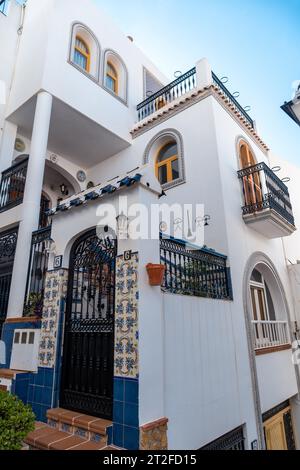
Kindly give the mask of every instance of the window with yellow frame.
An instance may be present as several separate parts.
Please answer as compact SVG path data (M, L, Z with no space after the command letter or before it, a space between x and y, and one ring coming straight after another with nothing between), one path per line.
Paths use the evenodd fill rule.
M107 88L116 94L118 94L118 76L117 72L115 68L112 64L111 62L107 62L106 71L106 78L105 83Z
M164 145L159 151L157 155L156 164L156 175L161 185L171 182L179 178L179 168L178 149L176 141L171 141Z
M84 70L88 72L90 71L90 51L88 46L84 40L79 36L76 36L75 40L74 57L74 63Z

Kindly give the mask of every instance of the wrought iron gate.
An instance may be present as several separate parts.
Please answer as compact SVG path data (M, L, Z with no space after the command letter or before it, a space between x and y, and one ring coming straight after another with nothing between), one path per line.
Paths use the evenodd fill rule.
M17 228L6 232L0 233L0 339L2 327L6 317L7 312L10 289L13 266L14 259L17 241L18 231Z
M78 239L73 246L70 257L68 295L67 299L61 387L60 406L107 419L112 419L113 379L114 331L114 298L116 242L108 239L102 240L98 238L94 229Z

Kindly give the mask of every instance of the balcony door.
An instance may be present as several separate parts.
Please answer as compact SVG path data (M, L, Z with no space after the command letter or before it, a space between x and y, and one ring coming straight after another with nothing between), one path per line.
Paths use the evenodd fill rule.
M274 417L267 423L265 423L265 429L266 445L268 450L287 450L287 445L286 441L284 423L282 414Z
M261 203L263 198L262 193L262 188L259 174L257 171L253 173L243 177L243 185L245 201L245 205L247 206ZM256 161L254 156L249 146L245 141L240 144L240 163L241 169L243 169L256 165Z
M293 427L293 423L291 409L289 402L287 402L280 405L277 405L274 409L267 412L263 415L264 435L265 433L266 449L269 450L295 450L295 441Z

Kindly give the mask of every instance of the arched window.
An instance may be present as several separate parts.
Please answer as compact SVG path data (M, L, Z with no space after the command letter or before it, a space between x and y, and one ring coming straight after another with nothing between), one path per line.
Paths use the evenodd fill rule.
M176 141L169 141L168 143L164 144L162 148L159 150L156 161L156 175L161 185L171 182L179 178L179 173L178 150Z
M243 169L256 164L256 161L252 151L249 146L245 141L241 141L239 145L240 157L240 161L241 169Z
M275 321L276 319L274 306L273 302L267 282L262 274L256 269L254 269L251 276L250 285L250 289L252 306L253 320L258 321Z
M118 54L109 50L105 52L103 86L110 92L123 101L127 102L127 85L128 76L126 67L124 63Z
M106 82L105 80L106 87L115 93L118 94L118 76L117 72L115 68L110 61L107 63L106 72Z
M79 70L85 73L89 77L95 80L99 81L100 53L100 46L96 37L88 27L79 23L74 23L72 26L72 34L71 41L69 62Z
M143 164L151 164L158 180L165 191L185 182L184 150L183 140L181 134L175 129L169 128L171 129L164 129L152 138L145 149L143 160Z
M90 71L90 53L89 48L85 42L80 36L76 36L75 40L74 55L74 63L80 67L88 72Z
M280 291L278 283L271 269L264 263L259 263L252 271L249 284L253 330L255 343L255 349L264 349L287 345L290 343L287 318L285 316L285 309L283 300Z
M250 205L259 204L262 202L262 188L259 173L258 171L243 177L243 185L245 201L246 206ZM250 147L246 142L242 140L239 145L239 152L240 168L243 169L256 165L256 160L254 155ZM259 209L259 207L256 208Z

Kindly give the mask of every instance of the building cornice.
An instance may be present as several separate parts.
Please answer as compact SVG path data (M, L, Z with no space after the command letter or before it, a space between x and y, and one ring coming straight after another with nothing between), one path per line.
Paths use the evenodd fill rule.
M218 102L233 118L248 135L261 149L265 153L269 152L269 148L259 136L256 131L239 111L235 107L226 96L221 92L217 86L212 84L202 89L195 89L172 102L135 125L131 132L132 137L136 138L165 121L171 117L181 112L208 97L213 96Z

